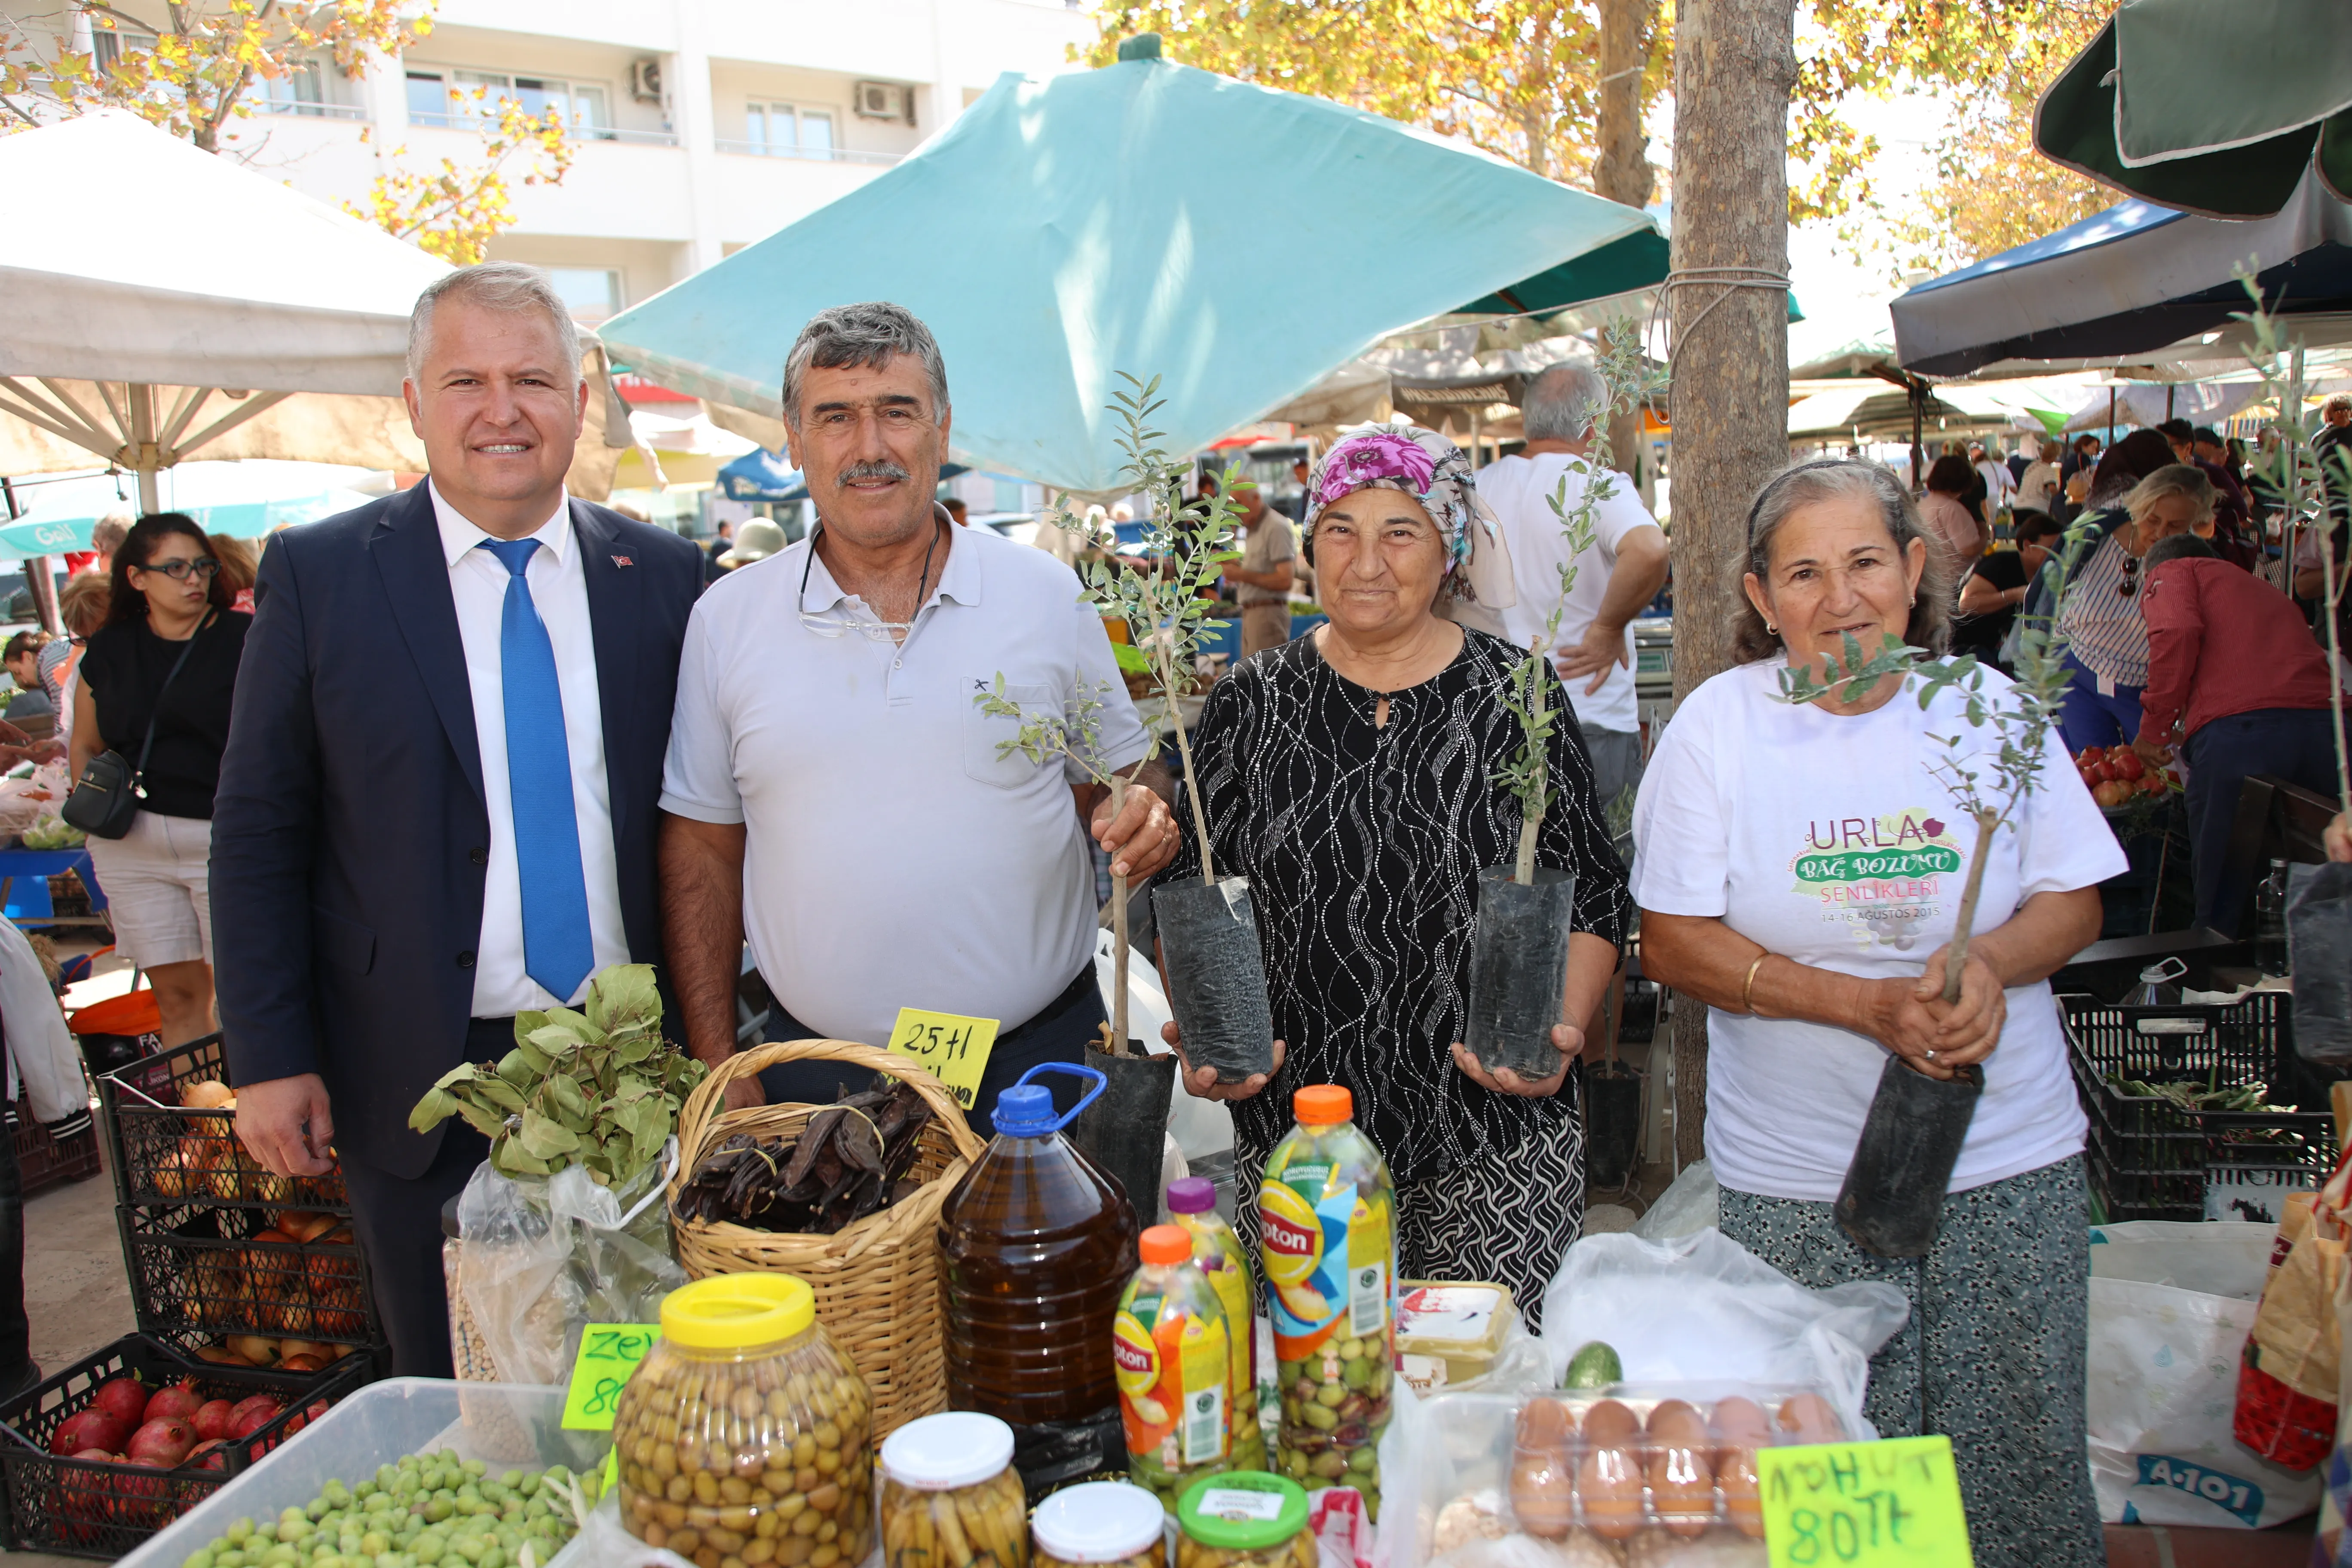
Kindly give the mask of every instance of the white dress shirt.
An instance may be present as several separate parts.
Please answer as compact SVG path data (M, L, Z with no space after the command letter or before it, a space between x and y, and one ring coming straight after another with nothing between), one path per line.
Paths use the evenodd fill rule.
M585 980L572 997L556 997L525 973L524 933L503 705L500 621L511 574L494 553L476 547L493 537L463 517L435 489L430 492L447 565L470 687L489 829L484 908L476 960L472 1016L496 1017L575 1003L586 994ZM620 904L593 637L583 568L570 519L567 494L546 524L530 536L541 543L526 567L526 581L552 648L559 680L595 970L630 960Z
M1068 566L987 531L955 529L946 566L901 646L803 620L872 622L872 610L840 588L805 540L715 582L693 610L683 649L661 807L677 816L747 827L743 898L747 941L760 971L792 1017L828 1037L883 1045L902 1005L995 1019L1007 1030L1029 1021L1090 966L1097 931L1092 866L1070 788L1087 776L1072 765L1003 749L1020 724L983 713L974 699L999 682L1025 713L1062 715L1077 697L1097 697L1101 760L1124 770L1150 748L1101 622Z

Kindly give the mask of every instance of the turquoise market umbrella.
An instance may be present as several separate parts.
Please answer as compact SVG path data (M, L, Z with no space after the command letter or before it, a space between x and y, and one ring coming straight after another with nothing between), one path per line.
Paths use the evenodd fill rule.
M1451 310L1541 311L1660 281L1665 247L1649 216L1410 128L1328 101L1245 84L1159 59L1147 49L1111 67L1035 80L1008 74L923 150L860 188L604 324L599 334L615 358L661 384L776 417L782 357L811 314L841 302L888 299L921 316L941 342L952 395L952 448L977 468L1017 474L1084 495L1121 490L1117 430L1103 409L1130 375L1160 378L1167 406L1153 420L1171 451L1195 450L1297 395L1391 331Z
M2338 197L2352 196L2352 6L2344 0L2124 0L2102 31L2045 90L2036 110L2034 142L2042 154L2121 191L2168 207L2224 218L2268 217L2287 204L2305 171L2313 168Z

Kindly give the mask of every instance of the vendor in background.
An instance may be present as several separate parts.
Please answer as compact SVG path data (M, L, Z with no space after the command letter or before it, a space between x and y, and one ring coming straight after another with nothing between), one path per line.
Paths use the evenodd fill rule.
M79 668L69 772L77 782L100 751L114 751L136 767L152 723L153 739L142 774L142 803L124 837L89 839L92 868L107 894L119 952L146 971L156 995L163 1046L182 1044L215 1031L210 868L214 805L249 617L231 613L209 538L191 518L163 512L141 519L115 553L107 623L91 637Z
M1160 769L1120 676L1103 622L1066 565L987 530L956 530L933 500L951 420L945 367L930 331L900 306L872 302L822 310L805 325L785 361L781 399L793 462L805 475L821 520L813 536L713 585L695 610L687 636L660 803L665 938L688 1048L715 1065L736 1049L736 988L745 941L779 1007L770 1038L835 1037L884 1047L901 1006L995 1019L1001 1024L970 1120L986 1136L997 1093L1040 1061L1078 1062L1107 1017L1094 964L1097 916L1087 837L1113 853L1114 870L1139 879L1163 866L1177 844ZM982 713L976 700L999 683L1027 711L1062 718L1078 700L1097 700L1101 761L1139 779L1114 819L1108 791L1077 771L1007 748L1017 723ZM731 1084L729 1104L830 1100L849 1068L804 1062Z
M1753 505L1737 665L1686 697L1649 766L1634 819L1644 973L1709 1006L1705 1143L1719 1184L1722 1232L1809 1288L1875 1279L1906 1290L1913 1315L1872 1361L1865 1412L1884 1437L1937 1432L1952 1437L1977 1563L1984 1568L2095 1568L2107 1561L2084 1457L2088 1268L2081 1155L2085 1131L2047 977L2099 933L2099 882L2126 866L2115 839L2053 739L2037 789L1992 844L1958 1004L1940 999L1963 876L1955 868L1870 878L1847 863L1846 851L1942 846L1941 867L1957 868L1974 841L1934 763L1950 755L1934 736L1967 736L1965 759L1999 741L1966 721L1967 694L1948 689L1923 712L1900 677L1884 677L1866 695L1794 705L1780 699L1780 672L1839 658L1848 634L1873 651L1889 637L1940 652L1952 599L1940 562L1899 481L1875 465L1833 459L1797 466L1766 484ZM1889 1053L1934 1079L1983 1061L1986 1085L1953 1175L1937 1239L1925 1258L1885 1259L1863 1250L1836 1226L1832 1211ZM2005 700L2009 683L1987 675L1984 697Z
M220 579L227 593L232 609L249 616L253 613L255 601L254 589L258 560L252 546L247 541L218 534L209 536L213 554L220 561Z
M70 741L75 705L68 700L86 639L106 621L111 589L110 576L86 574L69 579L58 595L58 611L68 636L49 641L39 652L37 672L57 715L56 737L62 755Z
M1982 516L1968 499L1983 482L1966 458L1948 452L1936 459L1926 479L1926 494L1918 504L1918 515L1929 531L1927 536L1940 545L1944 557L1938 580L1948 583L1963 580L1984 552L1990 534Z
M1958 599L1960 617L1954 625L1952 644L1955 652L1972 653L2009 673L1997 656L2034 580L2064 532L2053 520L2037 511L2015 512L2011 528L2015 549L1995 549L1980 558L1962 585Z
M2222 463L2226 451L2218 434L2209 427L2199 427L2183 419L2171 419L2157 426L2168 440L2177 464L2196 468L2204 474L2215 492L2214 514L2200 532L2210 543L2216 556L2251 572L2258 559L2249 500L2242 481Z
M2037 445L2039 455L2025 466L2020 475L2013 504L2016 510L2051 515L2060 497L2062 481L2055 443L2045 440Z
M946 510L951 521L960 528L969 526L969 512L968 504L961 497L950 495L942 499L940 504Z
M1321 578L1328 625L1241 664L1210 689L1192 744L1218 873L1250 879L1276 1036L1275 1074L1222 1086L1209 1067L1184 1075L1190 1093L1233 1102L1241 1224L1252 1227L1265 1161L1291 1124L1294 1089L1335 1082L1351 1090L1357 1122L1381 1151L1397 1184L1399 1278L1496 1280L1508 1285L1534 1325L1545 1285L1582 1227L1583 1136L1570 1072L1614 971L1629 910L1579 726L1549 659L1541 670L1549 707L1559 716L1547 750L1550 792L1537 862L1578 877L1556 1070L1538 1080L1490 1075L1461 1046L1479 871L1514 860L1522 818L1518 800L1495 781L1522 742L1504 700L1523 649L1456 621L1488 616L1511 597L1511 566L1499 528L1476 497L1467 459L1441 435L1410 427L1342 439L1323 458L1311 483L1307 546ZM1201 847L1183 812L1184 847L1165 878L1200 877Z
M1290 640L1289 597L1297 552L1297 538L1287 519L1269 510L1258 485L1243 480L1236 483L1233 500L1242 544L1240 559L1227 563L1222 576L1241 609L1241 652L1244 658ZM1222 480L1212 474L1201 481L1203 495L1216 495Z
M2188 531L2165 538L2147 550L2142 605L2149 640L2149 677L2143 694L2143 721L2133 746L2151 767L2168 763L2176 747L2188 764L2187 798L2198 925L2236 934L2250 891L2244 879L2229 877L2228 854L2242 783L2250 775L2271 773L2329 797L2337 788L2328 658L2284 594L2264 580L2218 559L2207 542Z
M2071 678L2060 722L2069 752L2129 743L2140 728L2140 690L2147 675L2147 633L2138 605L2140 560L2148 546L2167 533L2186 531L2196 517L2210 514L2210 487L2194 468L2180 469L2181 485L2165 486L2161 505L2155 491L2142 498L2134 487L2160 469L2171 468L2169 446L2159 432L2144 428L2127 435L2102 458L2092 481L2084 522L2090 538L2065 583L2066 595L2059 627L2068 639L2064 658ZM2048 615L2053 586L2039 576L2030 586L2024 612L2031 617Z
M16 689L5 705L5 718L12 721L20 719L54 717L54 706L39 676L40 654L50 639L45 631L29 630L13 634L0 651L0 668L5 668Z

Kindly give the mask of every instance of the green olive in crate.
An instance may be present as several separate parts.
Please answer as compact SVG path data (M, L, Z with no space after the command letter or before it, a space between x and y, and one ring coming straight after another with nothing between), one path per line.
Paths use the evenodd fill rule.
M354 1485L331 1479L306 1507L288 1507L275 1521L242 1519L184 1559L181 1568L541 1568L580 1529L597 1495L599 1477L593 1472L576 1476L562 1464L533 1473L511 1468L493 1478L483 1460L460 1460L454 1449L408 1457Z

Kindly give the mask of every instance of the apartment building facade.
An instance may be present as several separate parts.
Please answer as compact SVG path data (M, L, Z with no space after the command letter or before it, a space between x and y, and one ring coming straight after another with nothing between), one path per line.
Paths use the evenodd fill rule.
M562 110L573 157L561 185L514 186L515 225L492 242L490 256L548 268L581 320L594 324L871 180L947 125L1004 72L1045 73L1065 67L1069 45L1093 37L1093 21L1073 0L440 0L430 33L399 59L375 59L357 80L317 59L251 95L256 112L224 139L224 152L329 203L363 204L374 175L393 158L419 170L481 162L476 117L511 98L534 113ZM58 11L12 4L4 9L21 34L56 26ZM117 13L134 17L161 5L119 0Z

